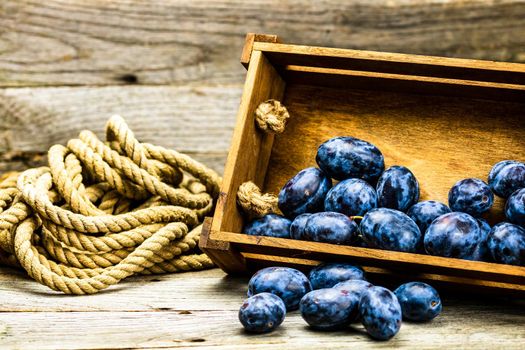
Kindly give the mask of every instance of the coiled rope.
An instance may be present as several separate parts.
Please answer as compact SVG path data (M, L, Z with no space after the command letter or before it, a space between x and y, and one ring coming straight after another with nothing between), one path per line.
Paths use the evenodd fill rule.
M212 261L198 250L199 224L205 215L212 212L219 189L220 177L213 171L186 155L151 144L138 142L122 118L116 115L107 122L105 143L88 131L82 131L77 139L70 140L66 146L56 145L50 148L48 154L48 167L30 169L22 173L6 174L0 181L0 264L22 267L34 279L52 289L69 294L93 294L135 274L150 274L205 269L213 266Z

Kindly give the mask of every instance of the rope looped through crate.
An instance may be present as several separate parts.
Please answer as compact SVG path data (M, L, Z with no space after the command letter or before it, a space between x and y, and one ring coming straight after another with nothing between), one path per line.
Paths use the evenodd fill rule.
M66 147L59 145L52 146L48 153L49 166L28 170L20 174L8 174L0 183L0 263L22 267L37 281L55 290L70 294L91 294L108 287L131 275L159 273L205 269L213 266L211 260L197 248L202 218L213 210L214 202L219 192L220 178L215 172L183 154L147 143L139 143L122 118L115 116L110 119L106 128L106 142L101 142L92 132L82 131L77 139L70 140Z
M237 192L237 202L242 210L249 219L256 218L260 218L271 213L280 213L278 206L278 198L274 195L270 193L262 193L261 189L253 182L247 181L240 185ZM284 132L287 122L290 117L288 110L280 101L270 99L259 104L254 113L255 122L258 128L265 133L278 134Z

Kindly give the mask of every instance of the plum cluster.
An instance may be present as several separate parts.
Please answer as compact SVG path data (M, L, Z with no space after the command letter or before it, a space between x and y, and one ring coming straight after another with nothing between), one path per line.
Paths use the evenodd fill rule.
M311 167L300 171L283 186L278 197L278 204L283 215L270 214L249 223L244 230L246 234L296 239L415 253L423 253L453 258L492 262L525 266L525 164L517 161L504 160L494 165L488 176L488 183L476 178L463 179L454 184L448 193L448 205L433 200L419 201L420 190L418 181L412 172L404 166L392 166L385 170L384 157L380 150L370 143L353 137L335 137L319 145L316 161L319 168ZM495 195L506 199L505 212L507 220L492 227L482 217L493 205ZM333 179L338 181L334 186Z
M421 282L410 282L401 285L393 292L386 288L373 285L366 280L364 272L360 267L345 263L324 263L312 269L308 278L301 272L293 268L281 267L271 267L260 270L249 280L248 291L248 299L244 301L239 311L239 320L247 331L255 333L263 333L272 331L284 321L287 312L299 309L302 317L312 329L327 331L344 329L354 323L361 322L367 332L373 339L388 340L398 333L403 319L420 322L433 320L442 310L441 300L436 290L428 284Z

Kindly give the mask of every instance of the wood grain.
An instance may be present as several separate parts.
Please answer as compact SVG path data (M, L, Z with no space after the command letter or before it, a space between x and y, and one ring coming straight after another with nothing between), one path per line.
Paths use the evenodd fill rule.
M0 292L2 299L0 306L0 312L91 312L114 311L140 312L157 311L220 311L238 309L240 302L245 294L246 283L245 279L232 278L227 276L218 269L194 272L134 277L125 280L121 283L95 295L88 295L81 297L66 295L53 291L29 278L24 271L0 267ZM155 296L146 297L151 294Z
M0 348L82 349L115 348L211 347L222 349L242 349L248 347L256 349L295 348L318 349L322 346L338 349L353 347L362 349L377 348L426 349L435 348L436 344L452 349L476 348L507 349L520 349L525 339L525 330L519 326L525 322L525 304L509 299L482 299L470 296L458 297L443 295L444 310L442 314L432 322L423 324L404 322L399 334L391 341L384 343L373 342L365 333L362 326L356 324L347 330L332 332L316 332L309 329L297 312L289 312L283 325L270 335L250 335L243 332L237 318L237 310L245 297L247 278L228 277L218 269L208 271L128 279L122 284L100 294L82 297L59 295L14 273L12 269L0 268L2 298L2 311L0 315ZM150 279L161 279L157 283Z
M238 62L245 32L277 34L288 42L322 46L525 62L525 4L521 1L454 1L420 0L416 2L400 0L354 1L321 0L313 2L303 0L291 1L265 0L251 3L240 0L216 1L206 0L194 1L172 0L168 1L122 0L109 2L59 1L3 0L0 7L0 86L151 84L240 83L243 79L243 71Z
M238 85L180 87L160 86L31 88L11 88L0 91L0 171L17 170L42 163L45 159L41 157L50 146L57 143L64 144L68 139L76 137L81 130L86 129L92 130L100 137L104 137L104 129L107 119L114 114L119 114L125 118L136 135L142 142L149 142L188 153L221 173L229 146L241 89Z

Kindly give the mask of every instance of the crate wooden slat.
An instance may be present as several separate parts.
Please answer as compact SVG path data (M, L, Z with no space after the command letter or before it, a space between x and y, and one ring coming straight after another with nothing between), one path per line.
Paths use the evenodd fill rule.
M308 267L321 261L347 261L361 264L372 274L390 278L405 278L429 280L459 287L475 286L488 291L525 293L525 267L464 260L277 238L248 236L242 233L244 222L236 203L236 193L240 183L252 180L265 191L277 193L286 181L303 168L315 165L315 155L319 144L334 136L351 135L374 143L384 153L386 166L405 165L413 171L420 183L422 200L432 199L447 202L448 190L457 180L468 177L486 178L491 166L502 159L525 159L525 65L521 64L325 48L283 44L274 35L248 35L242 58L245 62L249 58L248 71L231 148L227 162L220 196L213 219L208 219L199 245L226 272L247 272L259 267L273 264ZM258 104L269 98L275 98L284 102L291 116L284 133L275 137L256 129L253 112ZM498 198L486 217L492 224L503 220L504 201Z

